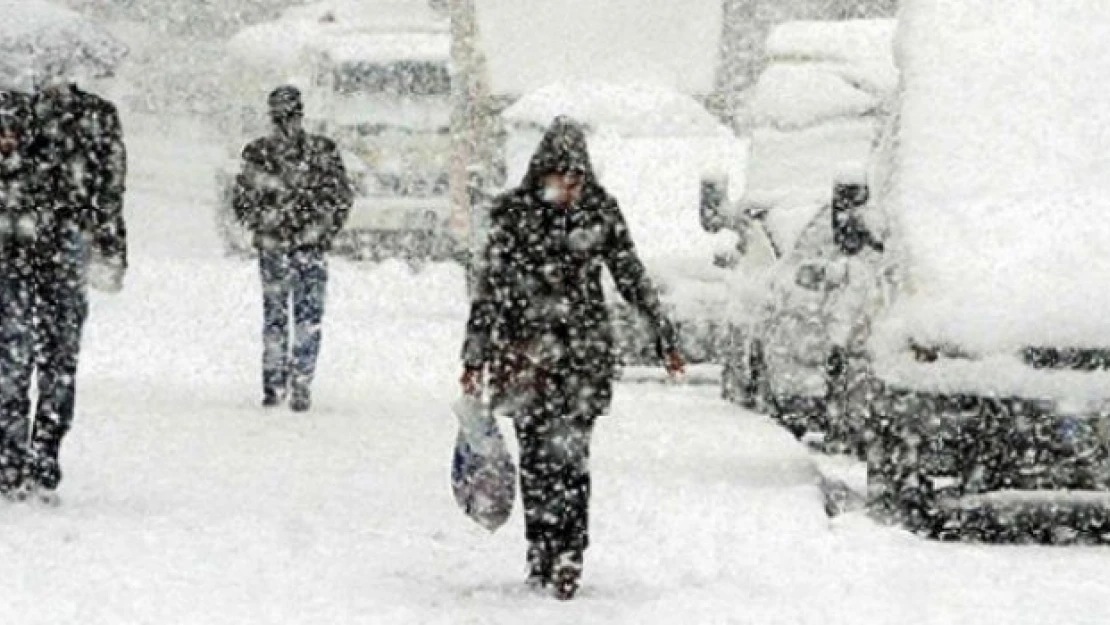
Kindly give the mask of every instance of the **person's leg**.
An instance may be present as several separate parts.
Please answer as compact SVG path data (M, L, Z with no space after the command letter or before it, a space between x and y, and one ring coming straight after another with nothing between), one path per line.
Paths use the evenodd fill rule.
M36 487L47 490L55 490L62 477L58 461L60 446L73 421L76 402L76 384L82 331L88 312L87 283L86 276L88 251L75 227L61 236L57 247L47 246L38 255L35 276L35 358L38 375L38 401L32 426L31 445L29 457L29 477Z
M269 406L276 405L284 398L288 384L289 370L289 319L290 273L288 252L278 250L261 250L259 254L259 261L263 300L263 347L262 362L263 404Z
M589 465L590 445L596 418L587 416L571 416L560 420L560 430L557 436L557 445L565 456L560 464L559 491L564 497L558 533L563 551L577 555L580 562L582 554L589 546L588 520L591 489L591 479Z
M524 513L526 539L528 543L527 560L529 571L528 584L538 587L546 585L550 581L552 563L556 548L553 542L557 531L556 518L551 508L555 484L549 452L549 437L551 422L541 405L534 403L514 418L514 427L518 442L521 497Z
M323 251L301 250L293 254L293 289L294 337L292 373L293 409L298 410L308 410L311 402L311 385L314 378L321 343L323 317L325 309L328 277L327 259Z
M552 434L552 443L557 455L555 485L556 500L554 504L558 512L558 526L556 531L558 550L552 565L552 579L557 599L571 599L577 592L584 562L584 553L589 544L588 524L591 489L591 479L589 467L589 449L596 417L578 414L568 410L559 420L556 431Z
M34 366L33 294L34 290L28 258L17 259L13 256L4 260L4 265L0 267L0 494L8 494L17 488L22 478L24 459L29 435L30 413L30 389Z

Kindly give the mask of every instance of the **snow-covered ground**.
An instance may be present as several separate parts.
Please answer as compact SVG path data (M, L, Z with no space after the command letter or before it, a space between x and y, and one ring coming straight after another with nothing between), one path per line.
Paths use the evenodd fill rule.
M77 422L64 450L63 507L1 506L0 516L0 623L107 625L132 624L589 623L1102 623L1110 611L1110 552L1099 549L1005 548L927 543L854 515L828 520L809 453L769 421L717 400L713 388L642 384L619 386L613 415L599 425L595 446L594 538L581 599L566 605L522 591L524 547L519 512L499 534L487 535L456 510L448 485L448 463L456 425L447 408L455 393L457 354L466 308L461 270L436 266L414 275L405 265L358 265L334 261L315 411L305 416L258 409L259 308L256 270L250 263L220 258L212 218L212 174L222 153L198 126L180 122L169 135L134 119L128 121L133 172L128 207L134 253L126 291L114 300L97 295L84 347Z

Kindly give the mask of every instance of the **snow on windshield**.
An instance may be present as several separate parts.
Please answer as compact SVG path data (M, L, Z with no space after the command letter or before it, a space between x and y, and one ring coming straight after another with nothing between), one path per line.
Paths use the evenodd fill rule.
M992 0L905 3L897 48L904 80L894 190L888 206L900 225L913 295L901 306L902 319L920 340L953 342L975 349L1007 349L1023 345L1102 346L1110 344L1110 318L1107 314L1106 277L1110 275L1110 219L1110 111L1105 98L1110 89L1110 51L1105 38L1110 29L1110 4L1072 0L1033 0L1002 5Z

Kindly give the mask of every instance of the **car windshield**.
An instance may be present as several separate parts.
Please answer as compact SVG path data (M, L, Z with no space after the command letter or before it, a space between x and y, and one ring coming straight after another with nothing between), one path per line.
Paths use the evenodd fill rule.
M450 75L445 63L430 61L404 60L390 63L355 62L344 63L333 69L333 87L336 92L343 95L382 95L406 98L421 97L442 97L450 94Z

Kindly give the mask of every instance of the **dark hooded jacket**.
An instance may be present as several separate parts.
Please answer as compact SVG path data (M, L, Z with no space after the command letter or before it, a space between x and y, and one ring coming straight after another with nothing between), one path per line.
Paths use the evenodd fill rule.
M492 205L489 237L483 257L479 261L462 357L466 367L490 366L495 403L521 385L533 386L553 377L579 386L572 391L589 400L586 411L596 415L607 411L615 369L614 338L601 280L603 267L608 269L622 297L648 318L657 335L661 352L675 347L675 334L636 250L618 204L598 182L591 167L583 130L574 121L557 117L543 137L520 186L498 197ZM586 180L578 201L567 209L543 201L543 178L547 173L580 171Z
M353 201L353 191L336 145L327 138L302 132L293 138L270 136L253 141L243 151L243 168L236 180L233 203L237 218L253 233L255 247L261 249L284 249L307 248L327 251L344 224Z
M70 85L58 95L36 94L32 103L36 130L33 150L37 172L49 201L40 207L40 244L54 236L64 236L65 224L76 223L89 238L95 253L108 262L125 268L127 263L126 229L123 210L127 164L121 124L115 106L106 100Z

